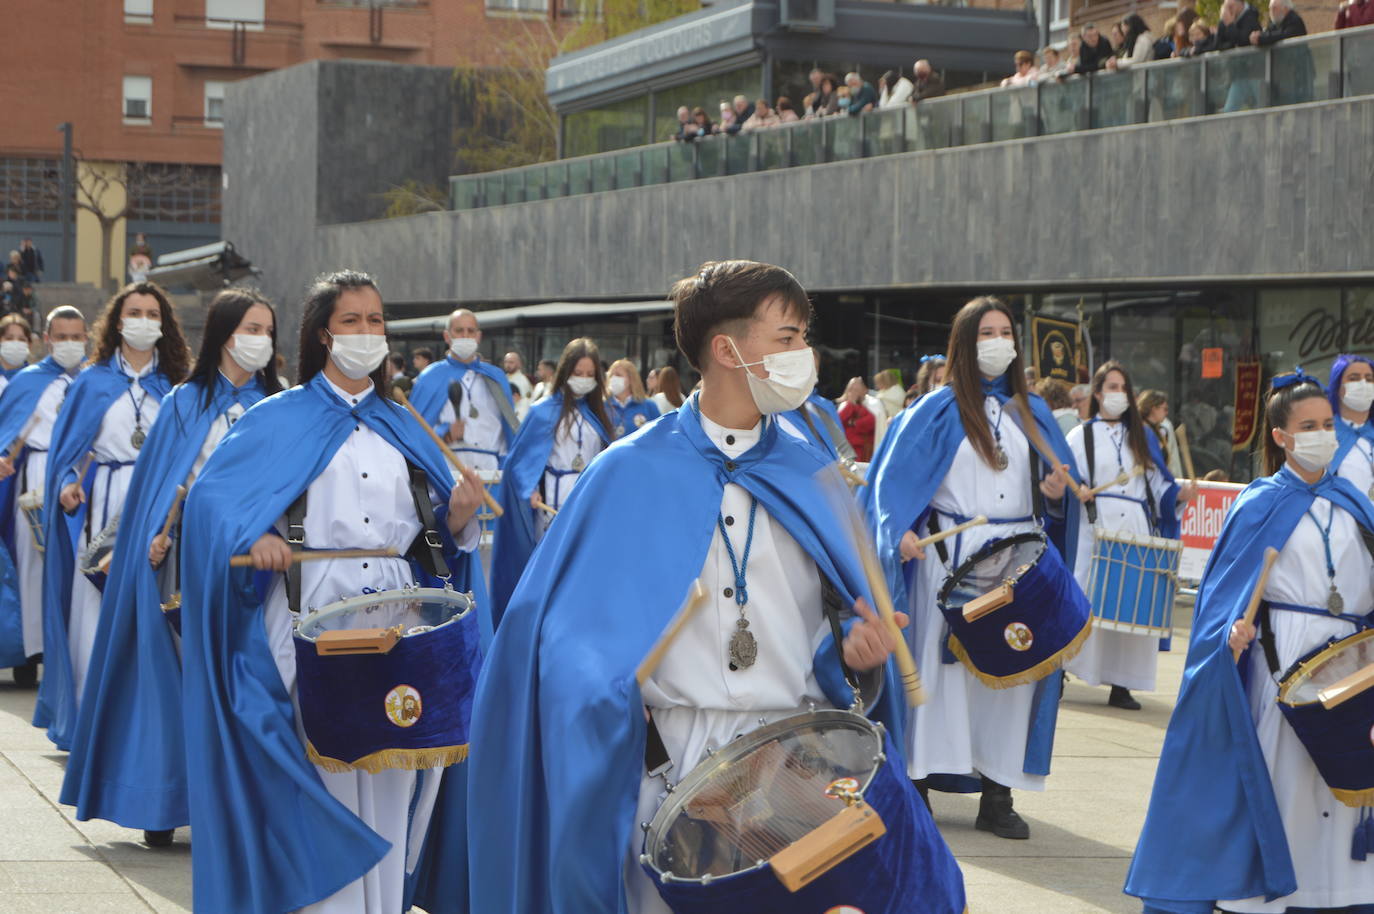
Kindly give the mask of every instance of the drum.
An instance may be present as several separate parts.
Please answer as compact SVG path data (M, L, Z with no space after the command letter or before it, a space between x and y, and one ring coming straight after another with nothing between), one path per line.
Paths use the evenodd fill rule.
M466 759L471 710L480 662L477 619L472 595L450 589L409 587L396 590L363 594L303 615L295 626L296 684L298 703L310 760L329 771L402 769L409 770L446 766Z
M43 492L39 490L30 490L19 495L17 499L18 506L23 513L27 522L36 551L41 554L45 552L45 536L43 512Z
M78 559L78 566L82 572L95 587L103 593L117 538L121 515L116 513L108 524L91 538Z
M1323 704L1323 690L1331 689L1347 677L1365 672L1374 662L1374 628L1330 641L1310 652L1291 666L1281 679L1277 696L1279 708L1310 756L1319 773L1336 798L1346 805L1356 807L1374 805L1374 689L1353 687L1354 695L1329 708Z
M1096 625L1101 628L1168 638L1172 633L1172 612L1177 585L1182 543L1178 540L1097 529L1087 591Z
M676 785L646 828L641 864L675 914L791 914L856 909L874 914L910 908L892 906L900 898L929 914L959 914L965 908L959 871L882 727L849 710L812 710L757 728L704 759Z
M989 541L956 569L944 583L937 600L950 630L949 649L983 684L991 688L1007 688L1043 679L1077 654L1091 630L1089 602L1060 557L1041 532L1029 532Z

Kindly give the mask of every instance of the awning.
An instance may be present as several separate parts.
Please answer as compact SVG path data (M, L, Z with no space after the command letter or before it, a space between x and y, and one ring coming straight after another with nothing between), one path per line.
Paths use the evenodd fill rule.
M673 303L661 300L610 304L595 304L571 302L553 302L493 310L475 311L482 329L495 329L526 324L588 322L634 315L659 313L668 315L673 309ZM388 335L439 337L446 330L449 311L430 317L389 320L386 324Z

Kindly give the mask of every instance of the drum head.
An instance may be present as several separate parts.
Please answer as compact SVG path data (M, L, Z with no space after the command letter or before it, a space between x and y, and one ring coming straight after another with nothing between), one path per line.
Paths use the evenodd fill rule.
M322 631L401 627L404 634L410 634L413 629L430 630L463 617L473 606L471 596L447 589L435 588L406 588L398 590L366 594L328 605L301 618L296 627L296 636L313 642Z
M959 611L969 601L985 594L1007 581L1015 584L1027 570L1038 562L1046 547L1046 541L1042 533L1030 532L989 542L957 568L946 581L939 594L941 608Z
M750 732L701 762L673 791L650 823L645 845L647 861L656 871L685 879L723 876L752 869L836 815L845 805L825 792L837 779L851 778L859 793L865 790L879 766L882 753L882 731L860 715L845 711L828 710L798 714Z
M1374 662L1374 630L1366 630L1331 643L1300 660L1286 673L1281 681L1278 700L1291 705L1303 705L1317 702L1319 691L1360 670Z

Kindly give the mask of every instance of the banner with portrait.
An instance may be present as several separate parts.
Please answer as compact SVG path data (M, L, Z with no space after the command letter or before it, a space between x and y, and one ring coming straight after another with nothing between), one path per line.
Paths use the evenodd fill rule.
M1082 342L1079 324L1072 322L1037 316L1032 318L1032 342L1033 362L1038 378L1054 378L1073 385L1087 379L1087 359Z

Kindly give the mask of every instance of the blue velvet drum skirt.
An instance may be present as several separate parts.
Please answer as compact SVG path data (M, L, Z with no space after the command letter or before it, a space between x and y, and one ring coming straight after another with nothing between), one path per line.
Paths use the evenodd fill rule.
M1277 699L1281 711L1306 749L1323 780L1340 802L1353 807L1374 806L1374 689L1365 690L1328 709L1321 702L1319 693L1374 662L1374 629L1368 629L1340 639L1332 639L1296 661L1282 677Z

